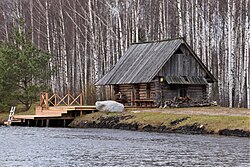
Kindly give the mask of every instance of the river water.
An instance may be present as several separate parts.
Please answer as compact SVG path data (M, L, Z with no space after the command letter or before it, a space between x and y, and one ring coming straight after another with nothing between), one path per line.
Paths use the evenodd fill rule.
M42 166L51 167L68 166L72 167L85 166L146 166L150 167L155 166L230 166L250 166L250 140L247 138L227 137L204 135L189 135L162 133L151 133L119 130L99 129L81 129L59 128L14 127L0 127L0 167L19 166L35 167Z

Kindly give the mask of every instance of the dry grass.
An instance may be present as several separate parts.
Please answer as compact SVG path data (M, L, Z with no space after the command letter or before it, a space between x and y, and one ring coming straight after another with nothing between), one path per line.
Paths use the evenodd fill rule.
M15 114L22 115L35 115L36 111L35 113L35 105L32 105L28 111L24 111L24 106L20 104L18 105L17 105ZM0 125L4 123L4 121L7 121L9 116L9 111L4 111L6 112L0 112Z
M7 112L1 112L0 115L0 125L2 125L4 121L8 120L9 113Z
M170 126L171 126L171 122L180 119L187 118L188 116L188 119L183 121L180 123L176 125L172 126L172 128L176 128L180 126L191 125L195 123L202 125L204 125L208 131L212 131L217 132L222 129L240 129L248 131L250 131L250 117L248 116L226 116L216 115L218 116L212 115L201 115L179 114L159 113L145 112L141 112L137 113L132 113L133 116L134 114L134 118L127 120L129 123L133 122L137 122L141 124L161 125Z
M241 129L246 131L250 131L250 116L246 116L242 115L243 116L221 115L212 115L198 114L168 113L160 111L156 112L140 111L136 110L136 113L135 111L122 113L108 113L98 112L80 117L77 118L77 121L98 121L98 118L103 117L108 117L128 115L132 115L133 117L131 118L122 120L121 123L136 123L142 126L149 124L153 126L163 126L163 125L171 128L172 129L178 128L178 127L187 125L191 125L195 124L204 125L207 131L216 133L220 130L224 129L228 129L232 130L237 129ZM188 118L187 119L175 125L171 125L171 122L182 119L184 118ZM181 109L179 109L174 109L174 111L177 111Z
M151 109L147 108L133 109L128 109L127 111L129 112L134 111L153 112L157 112L173 114L182 114L201 115L216 115L235 116L250 116L250 109L242 108L229 108L216 106L212 106L210 107L199 107L181 108L167 108L163 109L155 108Z

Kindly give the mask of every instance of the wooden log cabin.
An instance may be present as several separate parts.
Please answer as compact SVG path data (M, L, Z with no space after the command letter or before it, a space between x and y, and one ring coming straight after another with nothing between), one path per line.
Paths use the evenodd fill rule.
M167 102L176 98L187 97L193 100L202 100L208 97L208 84L216 81L215 78L183 38L177 38L168 40L160 41L137 43L132 44L113 68L96 83L96 85L110 85L112 89L111 94L116 95L114 99L123 103L127 106L141 105L150 106L156 106L158 107L163 105Z

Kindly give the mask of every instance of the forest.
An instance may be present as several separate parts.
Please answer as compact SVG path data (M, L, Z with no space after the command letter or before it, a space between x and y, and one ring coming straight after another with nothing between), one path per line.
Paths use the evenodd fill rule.
M13 32L24 35L36 49L31 49L34 57L33 51L36 50L37 55L48 55L39 67L39 71L48 71L42 81L32 74L30 81L31 84L43 82L54 92L61 94L69 92L76 94L83 92L85 97L84 104L90 104L99 99L105 99L108 89L101 87L95 87L94 83L110 70L116 63L131 44L136 42L155 41L180 37L184 37L189 44L216 78L217 82L209 85L209 95L211 100L216 100L220 105L230 107L245 107L250 108L250 57L249 53L250 45L249 46L250 27L249 22L250 0L0 0L0 45L4 45L9 42L17 43L12 40ZM24 86L22 82L17 81L18 85L17 89ZM20 50L24 50L25 47L18 46ZM8 74L11 76L11 69ZM38 63L37 62L32 67Z

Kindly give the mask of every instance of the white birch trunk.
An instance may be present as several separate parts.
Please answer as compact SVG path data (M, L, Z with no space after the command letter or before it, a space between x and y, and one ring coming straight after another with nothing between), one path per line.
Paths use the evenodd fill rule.
M242 107L242 103L244 91L244 70L245 66L244 61L244 50L242 53L242 50L238 48L239 58L239 63L237 64L238 68L238 71L236 75L238 76L238 78L236 84L236 90L238 97L238 103L237 107ZM240 5L239 17L239 21L238 25L239 25L238 33L235 34L238 34L239 32L239 41L237 42L239 46L243 46L243 34L242 36L243 26L244 24L242 18L243 3L241 0Z
M125 19L124 17L125 21L125 33L126 31L125 36L125 40L124 51L126 51L128 47L129 43L129 24L128 26L129 22L129 18L128 15L129 11L128 10L129 3L127 0L125 3Z
M140 9L140 0L137 0L137 7L135 11L135 22L136 20L135 25L135 36L136 34L135 39L136 41L134 42L139 42L139 14L138 13Z
M87 40L88 35L88 31L89 30L85 29L85 37L86 35L84 46L85 51L84 52L84 94L87 98L88 96L88 79L89 81L88 74L88 62L89 58L88 56L89 54L87 53L88 43L88 38ZM87 103L87 99L85 97L84 101L85 105Z
M30 7L30 13L31 27L31 40L34 45L34 20L33 7L34 3L33 5L33 0L30 0L30 5L29 3Z
M228 19L227 24L228 42L227 40L228 44L228 94L229 100L228 98L229 104L230 109L233 105L233 100L232 96L233 86L232 68L232 38L231 34L232 32L231 24L232 18L231 9L230 0L228 0L228 8L227 15Z
M250 41L249 43L250 37L250 30L249 17L248 13L246 14L245 29L245 48L244 52L245 60L245 71L246 87L246 93L247 91L246 96L247 96L246 99L247 108L250 109L250 74L249 76L250 72L250 62L249 58L250 59L249 51L250 47L249 49ZM248 7L248 4L246 0L246 8L245 8L247 12Z
M93 57L93 74L94 74L93 76L93 80L92 80L94 84L99 78L99 68L98 57L96 49L95 35L94 32L94 19L92 13L92 7L91 0L88 1L89 18L90 26L89 24L90 28L90 32L91 44L93 46L90 46L92 51ZM97 85L96 90L96 98L99 99L100 97L100 89Z
M206 11L204 11L202 12L203 16L200 17L202 18L201 21L202 19L201 24L202 24L201 31L201 46L202 50L201 57L203 62L207 67L207 60L206 45L207 38L206 35L206 20L204 12ZM203 10L205 10L205 2L203 2Z
M198 0L196 0L195 3L195 27L194 36L194 40L193 40L195 43L194 48L198 56L200 55L199 52L200 54L199 49L199 36L198 38L199 27L198 12Z
M223 103L222 102L222 96L221 98L223 85L222 82L222 72L221 68L222 64L221 65L220 49L220 37L218 33L216 36L216 50L217 60L218 76L217 81L218 79L218 90L219 90L218 92L219 104ZM221 25L220 19L219 6L219 1L216 1L216 10L217 8L216 15L217 27L220 27Z
M4 24L5 32L5 38L8 43L9 40L9 36L8 25L7 20L6 13L4 10L3 13Z
M110 30L111 25L108 25L111 24L111 21L108 20L108 24L106 26L107 34L106 46L107 46L106 50L106 54L107 58L106 67L107 67L105 72L108 72L111 68L111 48L110 44L111 38L111 34L109 28ZM108 17L109 19L109 16Z
M147 27L146 37L146 41L149 41L151 39L152 41L151 37L152 39L151 35L151 31L152 27L151 29L152 25L152 21L151 17L149 17ZM149 13L151 16L151 10L152 0L149 0L149 7L148 11L149 9Z
M185 23L186 27L185 34L186 41L190 44L190 31L191 33L190 26L190 6L189 2L186 2L186 16L185 21L186 19L186 25Z
M195 18L196 20L195 15L195 2L192 1L191 4L191 38L190 36L191 43L190 44L194 50L195 51L196 50L195 45L195 25L196 27Z
M60 0L60 24L61 28L60 26L60 31L62 39L61 49L62 53L63 61L63 66L64 74L65 82L64 82L66 90L64 91L69 91L69 85L68 70L67 53L66 49L66 45L65 28L64 17L63 13L62 0Z
M21 4L20 6L21 1L16 1L16 11L18 22L18 30L21 35L22 31L22 30L20 22L21 16L21 9L20 8Z
M169 36L169 32L168 34L169 28L169 4L167 3L165 7L166 8L165 11L167 13L163 15L165 16L166 14L166 19L164 20L166 20L164 26L165 24L165 34L166 32L165 36L168 40Z
M80 49L80 35L78 30L76 28L76 54L77 62L76 60L77 65L76 74L77 75L76 80L77 84L76 87L80 89L81 93L82 91L82 89L81 88L83 84L83 77L82 79L83 73L82 62L81 58L82 60Z
M178 20L179 32L179 36L182 37L183 37L183 26L182 15L182 11L181 7L182 3L181 5L181 0L177 0L177 6Z
M135 11L134 7L135 9L135 4L134 3L136 2L132 1L132 6L133 4L132 9L131 17L132 15L131 20L131 42L134 43L135 41L135 14L134 9Z
M165 0L162 0L162 32L163 30L162 35L162 39L165 39L166 37L166 27L165 29L166 23L166 13L165 4Z
M159 27L160 25L159 30L160 28L159 34L159 38L158 36L159 40L162 40L163 38L163 4L161 3L164 3L160 1L159 4Z
M119 33L119 40L120 38L119 42L120 46L121 55L123 55L124 51L123 37L122 26L121 17L120 12L121 12L119 8L119 4L118 0L116 0L116 6L118 11L117 15L118 13L117 17L118 21L118 32L117 36ZM119 56L120 58L120 55Z

